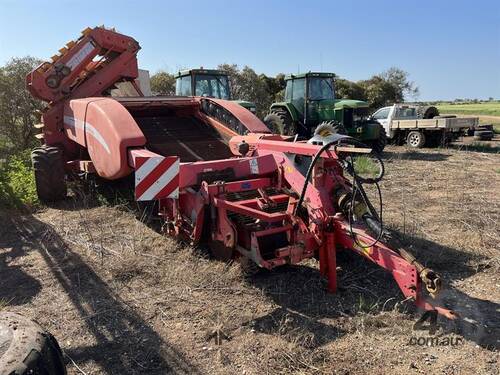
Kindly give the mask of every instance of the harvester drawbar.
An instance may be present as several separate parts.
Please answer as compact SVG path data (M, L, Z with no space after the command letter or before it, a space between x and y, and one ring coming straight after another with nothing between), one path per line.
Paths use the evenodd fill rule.
M378 176L369 179L356 175L353 156L370 154L371 150L352 138L335 134L334 129L322 127L311 140L298 141L293 137L272 134L266 126L248 110L233 102L205 97L143 97L136 83L138 43L131 38L101 27L85 30L79 39L68 43L52 61L42 64L27 77L27 87L34 96L49 103L43 114L40 138L44 145L32 152L38 194L43 201L53 201L65 197L66 191L64 175L94 173L104 179L115 180L134 174L136 200L141 201L156 201L167 233L194 244L207 243L216 258L237 259L248 265L270 269L286 264L295 264L312 257L319 259L320 272L328 278L328 290L337 291L336 252L343 249L354 251L390 272L406 298L432 315L439 313L453 319L455 313L430 302L441 288L441 280L433 271L423 266L383 229L381 216L368 199L363 186L378 183L383 175L383 161L376 155L376 163L380 169ZM114 98L107 96L116 83L127 81L137 88L137 97Z

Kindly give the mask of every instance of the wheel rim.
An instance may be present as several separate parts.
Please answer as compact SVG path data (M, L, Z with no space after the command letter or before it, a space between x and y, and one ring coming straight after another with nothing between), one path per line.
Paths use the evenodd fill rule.
M410 134L409 141L410 145L415 146L417 146L419 143L420 137L416 134L412 134L411 136Z

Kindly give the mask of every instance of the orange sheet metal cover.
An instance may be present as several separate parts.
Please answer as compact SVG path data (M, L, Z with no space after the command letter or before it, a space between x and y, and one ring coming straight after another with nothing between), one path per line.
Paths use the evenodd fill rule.
M109 179L118 179L129 174L133 171L128 164L127 148L145 146L146 138L131 115L122 104L112 98L87 98L70 100L65 106L64 115L64 126L67 136L74 141L87 148L89 154L99 176Z

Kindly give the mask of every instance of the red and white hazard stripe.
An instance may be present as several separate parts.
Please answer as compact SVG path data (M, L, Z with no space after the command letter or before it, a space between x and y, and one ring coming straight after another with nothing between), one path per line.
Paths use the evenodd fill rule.
M135 170L135 192L136 200L141 201L155 200L162 198L178 198L179 190L179 158L174 156L170 157L156 156L138 156L134 157Z

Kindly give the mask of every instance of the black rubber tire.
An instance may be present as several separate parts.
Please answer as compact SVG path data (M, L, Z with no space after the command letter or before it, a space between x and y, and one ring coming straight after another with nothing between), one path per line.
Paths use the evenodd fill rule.
M31 156L35 179L37 194L40 200L47 203L64 199L67 195L67 189L65 177L64 163L61 150L57 147L49 146L43 146L33 150Z
M437 116L439 116L439 112L437 108L433 106L424 106L419 108L418 107L417 113L420 118L425 119L431 119Z
M275 108L277 109L272 109L270 113L264 118L264 122L271 132L275 134L287 135L288 136L295 135L297 131L296 125L293 121L288 111L282 108Z
M493 136L493 132L488 130L478 130L474 132L474 139L479 140L488 140L486 141L492 140Z
M371 146L373 151L376 153L381 154L388 142L387 135L385 130L380 124L380 129L379 138L375 140L371 141Z
M412 148L423 148L426 142L426 138L424 133L419 131L410 131L407 136L406 141L407 145Z
M35 374L42 375L66 375L66 369L61 350L55 338L35 322L17 313L0 312L0 374L15 375Z

